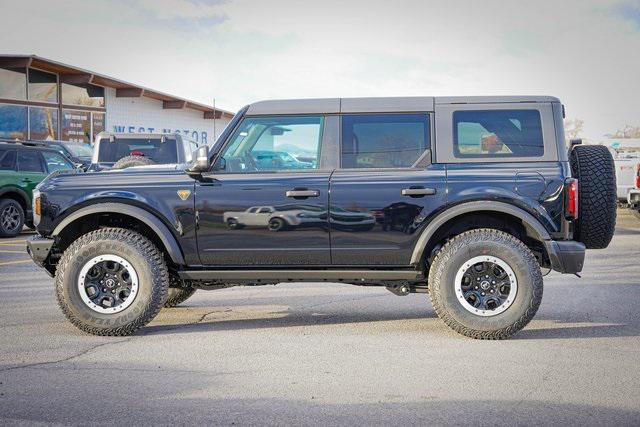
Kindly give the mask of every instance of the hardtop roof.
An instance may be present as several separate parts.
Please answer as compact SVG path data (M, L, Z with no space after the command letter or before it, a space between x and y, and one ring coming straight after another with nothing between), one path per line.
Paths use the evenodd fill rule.
M268 100L255 102L248 106L247 115L294 114L315 114L350 113L383 112L429 112L434 111L436 105L445 104L484 104L507 103L546 103L561 102L558 98L550 96L455 96L453 97L381 97L359 98L333 98L299 99Z

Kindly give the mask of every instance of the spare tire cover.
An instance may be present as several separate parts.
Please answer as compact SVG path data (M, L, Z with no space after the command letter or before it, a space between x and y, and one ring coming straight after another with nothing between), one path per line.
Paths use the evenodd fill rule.
M615 229L617 204L615 171L613 158L607 147L599 145L578 145L570 152L570 163L573 176L578 179L578 218L575 222L574 233L574 239L583 243L589 249L597 249L606 248L612 239Z
M113 169L122 169L134 166L139 166L152 165L156 163L150 159L142 156L138 156L130 155L120 159L114 164Z

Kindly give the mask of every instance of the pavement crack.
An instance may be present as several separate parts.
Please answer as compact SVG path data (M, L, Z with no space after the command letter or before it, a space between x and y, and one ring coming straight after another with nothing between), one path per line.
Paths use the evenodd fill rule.
M97 349L108 345L112 345L121 343L129 341L135 337L129 337L129 338L116 341L112 341L99 344L93 346L80 352L58 360L41 362L27 364L23 365L15 366L4 368L0 368L0 372L4 372L22 369L34 368L35 367L44 366L67 362L71 361L76 358L80 357L89 353Z

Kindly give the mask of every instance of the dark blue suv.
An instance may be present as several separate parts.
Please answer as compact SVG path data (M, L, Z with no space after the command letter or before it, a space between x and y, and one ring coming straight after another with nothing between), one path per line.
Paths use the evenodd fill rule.
M217 289L239 285L260 285L291 281L322 281L384 286L397 295L419 292L429 293L437 314L454 330L473 338L498 339L510 336L530 322L541 302L544 269L576 274L582 270L586 248L605 248L614 234L616 201L613 160L604 146L566 145L563 134L563 105L554 97L454 97L358 98L262 101L246 106L235 117L212 148L201 147L191 163L175 167L52 175L37 187L33 209L39 234L27 246L35 262L54 276L58 301L69 320L85 332L102 335L126 335L149 322L163 306L174 306L188 299L197 289Z

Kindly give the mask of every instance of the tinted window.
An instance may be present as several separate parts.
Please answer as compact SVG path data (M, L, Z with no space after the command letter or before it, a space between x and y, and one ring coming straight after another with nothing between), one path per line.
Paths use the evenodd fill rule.
M61 85L62 99L63 103L65 104L100 107L104 107L104 88L88 84L72 84L64 83Z
M2 150L0 153L0 169L5 170L15 170L16 154L16 150Z
M24 100L26 99L26 68L0 68L0 98Z
M2 104L4 105L0 105L0 137L18 140L23 140L27 139L27 133L28 129L27 122L27 106L19 106Z
M74 142L70 141L66 141L61 144L70 152L72 156L75 156L80 158L84 157L89 158L91 157L93 152L92 147L88 143Z
M101 140L99 148L98 159L98 163L114 163L124 157L132 155L137 155L146 157L158 164L166 164L177 163L177 147L175 139L167 139L162 143L160 139L136 138L116 138L113 143L106 139Z
M457 111L453 113L454 131L454 153L456 157L536 157L544 155L544 151L540 113L536 110L488 110L486 111Z
M62 126L61 139L67 141L71 141L89 143L91 135L91 113L86 111L63 109L62 112Z
M19 150L18 155L18 170L22 172L44 172L43 166L40 155L38 151L26 150Z
M392 168L411 167L428 148L429 134L428 114L372 114L370 115L346 115L342 117L342 159L341 163L343 168Z
M60 154L52 152L44 151L43 150L42 154L49 173L59 170L69 170L73 169L73 165L69 162Z
M92 115L92 142L96 140L96 135L105 130L105 114L101 113L93 112Z
M56 75L33 69L29 69L29 99L34 101L57 102L57 79Z
M259 118L245 118L232 137L230 143L224 150L223 157L226 162L225 172L244 172L318 169L323 119L319 117L279 117Z
M57 139L58 127L58 109L54 108L34 107L29 107L29 116L30 138L32 140L53 140Z

